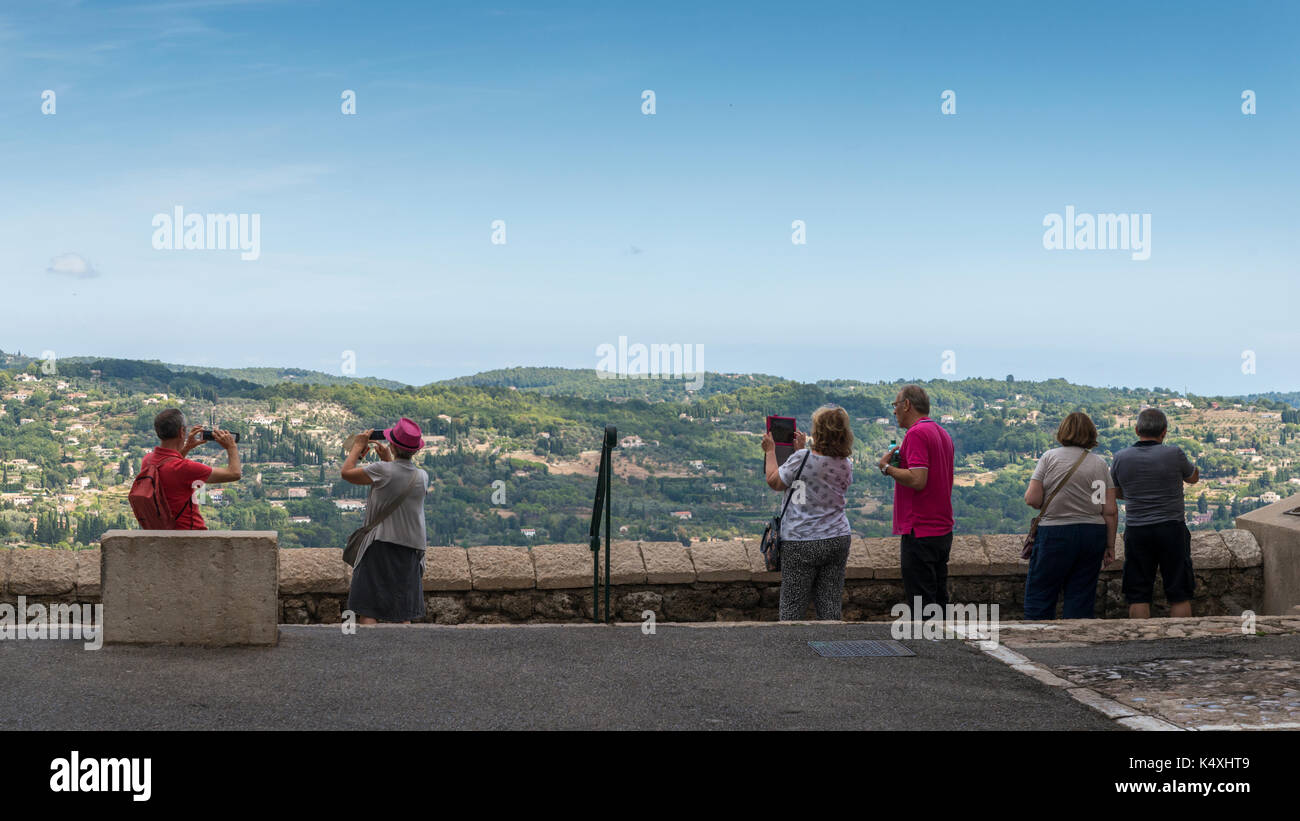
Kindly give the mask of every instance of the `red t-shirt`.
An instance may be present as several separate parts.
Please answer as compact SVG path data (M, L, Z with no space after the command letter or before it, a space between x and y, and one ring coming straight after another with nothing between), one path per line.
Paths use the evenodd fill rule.
M900 483L895 484L893 516L893 531L894 535L913 534L919 537L941 536L952 532L954 523L951 500L954 471L954 448L951 438L941 426L928 417L922 417L907 430L900 449L900 468L926 468L928 472L927 483L924 489L919 491L906 487Z
M158 472L161 480L164 497L176 521L176 530L206 530L206 525L197 505L192 500L196 482L206 482L213 471L212 467L182 457L178 451L156 446L142 461L142 466L160 462Z

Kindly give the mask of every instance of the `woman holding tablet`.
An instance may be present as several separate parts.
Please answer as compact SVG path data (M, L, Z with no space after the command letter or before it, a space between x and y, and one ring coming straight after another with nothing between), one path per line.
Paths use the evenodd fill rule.
M790 504L781 520L781 581L779 616L782 621L803 619L810 602L814 605L817 619L837 620L841 618L845 570L850 546L850 530L845 511L847 490L852 481L851 455L853 440L848 413L837 406L827 404L813 413L811 442L800 432L794 433L796 450L781 466L777 465L774 440L770 432L763 437L766 481L773 490L792 492Z

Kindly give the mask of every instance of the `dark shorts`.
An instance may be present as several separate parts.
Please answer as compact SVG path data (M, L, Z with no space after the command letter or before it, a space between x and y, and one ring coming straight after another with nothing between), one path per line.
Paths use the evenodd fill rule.
M358 618L364 616L387 622L415 621L425 616L425 605L423 596L421 562L423 552L404 546L377 540L368 546L359 565L354 569L347 606Z
M1195 586L1190 546L1191 533L1183 522L1172 520L1150 525L1128 525L1124 532L1125 558L1122 581L1123 592L1128 604L1148 604L1152 602L1155 577L1158 569L1162 576L1166 601L1172 604L1192 600Z

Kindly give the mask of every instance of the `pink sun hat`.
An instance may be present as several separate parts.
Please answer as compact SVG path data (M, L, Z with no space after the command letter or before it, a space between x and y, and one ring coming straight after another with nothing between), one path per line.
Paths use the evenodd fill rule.
M416 451L423 447L423 441L421 428L409 418L403 417L395 425L383 431L387 440L409 451Z

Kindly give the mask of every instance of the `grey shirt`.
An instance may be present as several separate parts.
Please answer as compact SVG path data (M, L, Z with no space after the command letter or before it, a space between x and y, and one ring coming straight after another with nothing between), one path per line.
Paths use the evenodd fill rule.
M365 546L376 540L388 542L424 551L427 544L424 503L428 485L428 475L407 459L395 458L391 461L368 463L362 466L373 482L367 498L367 516L400 493L405 495L404 502L370 534ZM410 479L418 472L413 487Z
M1040 526L1051 526L1071 524L1106 524L1102 513L1107 489L1113 487L1110 471L1104 460L1095 453L1084 457L1066 485L1055 496L1040 522ZM1046 451L1040 459L1031 477L1042 482L1045 501L1085 451L1078 446L1062 446Z
M1142 441L1120 451L1114 456L1111 474L1120 499L1125 501L1125 525L1147 525L1170 521L1185 522L1185 516L1183 480L1191 477L1196 469L1180 448L1151 441Z

